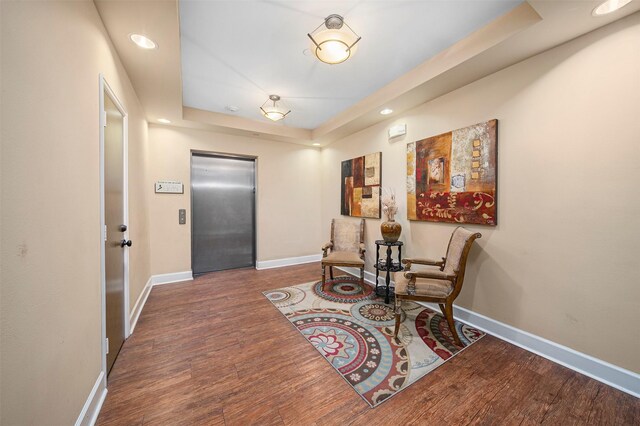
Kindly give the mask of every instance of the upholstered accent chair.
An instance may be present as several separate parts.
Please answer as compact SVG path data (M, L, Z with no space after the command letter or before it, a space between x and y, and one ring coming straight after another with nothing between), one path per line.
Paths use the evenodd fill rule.
M471 231L459 226L454 230L450 239L446 255L441 261L413 258L406 258L401 261L406 265L404 273L400 272L395 274L395 334L397 338L401 322L401 305L403 300L424 301L438 304L447 322L456 344L462 347L462 343L455 328L453 316L453 302L460 293L464 279L467 257L473 243L477 238L481 238L481 234ZM428 266L418 271L410 270L413 264Z
M364 268L365 264L364 257L365 250L364 241L364 230L365 220L355 221L343 219L333 219L331 223L331 232L330 241L322 247L323 253L323 257L321 261L322 269L322 288L324 288L326 277L326 267L329 267L330 276L333 280L333 266L356 267L360 269L360 284L364 290Z

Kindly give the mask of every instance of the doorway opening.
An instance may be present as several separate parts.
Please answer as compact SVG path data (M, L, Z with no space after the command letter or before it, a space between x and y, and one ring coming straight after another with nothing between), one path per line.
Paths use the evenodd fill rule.
M191 163L192 269L194 276L209 272L247 267L255 267L256 255L256 180L255 175L256 157L232 156L198 152L192 152Z
M129 248L133 243L129 240L128 219L128 116L123 106L107 83L102 75L100 75L100 204L101 230L101 266L102 368L105 379L109 373L123 344L129 333Z

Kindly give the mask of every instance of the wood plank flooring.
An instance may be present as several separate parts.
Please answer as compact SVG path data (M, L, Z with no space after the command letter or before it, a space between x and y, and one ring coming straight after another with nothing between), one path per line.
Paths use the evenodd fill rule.
M134 333L125 343L108 380L108 394L98 420L98 425L283 425L320 425L487 424L554 424L640 425L640 400L491 336L486 337L377 408L371 409L263 295L262 291L320 279L320 266L316 263L261 271L249 269L211 273L189 282L154 287L150 295Z

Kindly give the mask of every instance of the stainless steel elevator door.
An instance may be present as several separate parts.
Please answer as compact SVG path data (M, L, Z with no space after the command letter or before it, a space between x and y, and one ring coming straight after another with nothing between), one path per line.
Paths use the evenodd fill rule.
M191 167L192 219L192 267L194 275L207 272L253 266L255 265L255 160L204 155L193 153Z

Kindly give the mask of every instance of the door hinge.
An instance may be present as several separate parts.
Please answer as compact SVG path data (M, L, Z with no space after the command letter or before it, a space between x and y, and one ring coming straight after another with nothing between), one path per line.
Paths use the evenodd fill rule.
M105 355L108 354L109 354L109 338L106 338L105 341Z
M106 127L107 125L107 115L106 111L103 111L102 119L102 123L103 127Z
M104 234L103 239L104 237L104 242L108 241L107 240L107 226L105 223L104 228Z

